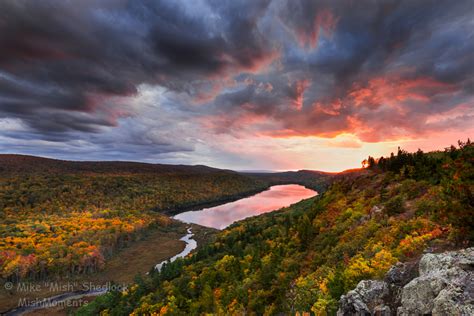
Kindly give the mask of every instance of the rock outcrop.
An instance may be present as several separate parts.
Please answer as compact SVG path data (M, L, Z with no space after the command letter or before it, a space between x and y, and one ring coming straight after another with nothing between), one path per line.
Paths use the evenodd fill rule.
M389 294L389 291L387 283L383 281L369 280L364 280L359 283L355 289L342 296L340 301L341 307L337 313L337 315L365 315L373 313L376 309L384 312L379 315L390 316L390 308L384 305L384 301Z
M401 305L398 309L397 314L402 315L424 314L443 315L474 315L474 248L470 248L464 250L442 253L444 254L427 254L422 257L419 264L419 276L411 281L403 287L401 295Z
M338 315L418 315L474 315L474 248L463 249L463 250L447 252L438 254L424 254L419 262L399 263L391 268L383 281L365 280L359 283L356 288L341 297Z

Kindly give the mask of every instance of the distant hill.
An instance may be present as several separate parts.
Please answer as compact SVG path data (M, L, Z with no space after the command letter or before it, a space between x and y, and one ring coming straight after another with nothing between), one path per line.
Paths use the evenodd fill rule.
M34 211L40 209L53 213L65 209L69 211L80 211L88 209L100 209L107 208L128 210L133 209L177 212L209 203L220 203L250 195L266 189L272 184L267 181L251 177L229 170L218 169L200 165L191 166L183 165L152 164L148 163L119 161L69 161L24 155L10 154L0 154L0 212L4 207L4 212Z
M300 170L298 171L274 172L273 173L253 172L246 172L242 174L261 180L269 182L272 184L300 184L312 189L319 191L324 190L331 181L337 174L319 171L307 170Z
M155 173L159 174L180 173L211 173L219 171L231 172L233 171L219 169L201 165L190 166L184 165L152 164L148 163L121 161L72 161L53 159L34 156L14 154L0 154L0 172L22 172L26 171L33 172L64 173L97 173L132 174Z
M124 161L73 161L54 159L27 155L13 154L0 154L0 173L6 174L30 172L37 173L60 174L105 174L124 175L128 174L169 175L188 175L211 174L217 173L239 175L252 178L254 180L265 182L267 186L281 184L300 184L316 190L323 190L334 176L338 175L335 173L309 170L289 171L283 172L259 171L239 172L225 169L221 169L210 167L203 165L182 165L160 164Z

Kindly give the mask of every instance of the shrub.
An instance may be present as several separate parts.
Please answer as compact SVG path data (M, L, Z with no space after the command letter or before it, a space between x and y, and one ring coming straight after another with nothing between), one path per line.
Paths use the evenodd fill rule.
M388 215L391 216L402 213L404 212L403 201L402 197L400 196L395 196L386 202L385 207Z

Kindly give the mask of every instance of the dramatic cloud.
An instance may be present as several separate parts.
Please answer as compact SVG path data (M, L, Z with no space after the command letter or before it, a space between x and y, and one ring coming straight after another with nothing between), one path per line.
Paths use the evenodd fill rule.
M385 144L385 153L396 144L424 139L426 144L432 144L433 137L445 141L447 136L463 138L471 136L474 119L474 8L471 0L447 1L381 1L321 0L227 1L207 0L191 1L89 0L78 3L66 1L3 0L0 4L0 150L70 158L121 159L208 164L229 167L253 167L266 169L267 151L283 155L271 161L272 168L285 168L284 157L293 157L289 151L294 150L303 155L302 144L344 152L357 151L357 159L370 149L382 151L366 143ZM316 160L312 163L303 160L302 167L338 169L329 163Z
M260 33L252 31L265 5L218 8L223 12L200 12L205 15L216 14L214 21L211 15L209 20L192 12L187 12L183 4L174 3L139 1L87 1L78 6L66 1L13 1L2 1L0 13L0 79L1 115L5 117L15 116L24 120L33 127L46 133L76 130L87 132L97 131L99 126L116 126L118 117L127 116L126 108L118 109L108 102L112 98L136 95L138 85L146 83L162 86L174 91L192 91L197 82L211 76L225 75L225 71L254 70L272 54L271 46Z

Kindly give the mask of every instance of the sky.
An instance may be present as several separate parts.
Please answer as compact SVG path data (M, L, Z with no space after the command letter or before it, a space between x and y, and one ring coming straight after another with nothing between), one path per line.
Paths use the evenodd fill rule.
M192 0L155 1L135 0L61 0L1 0L0 5L0 153L19 153L73 160L126 160L176 164L201 164L237 170L285 170L306 169L337 171L361 166L361 161L369 155L377 157L389 154L399 146L410 151L442 149L474 135L474 0L400 1L351 0L329 1L285 0Z

